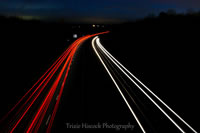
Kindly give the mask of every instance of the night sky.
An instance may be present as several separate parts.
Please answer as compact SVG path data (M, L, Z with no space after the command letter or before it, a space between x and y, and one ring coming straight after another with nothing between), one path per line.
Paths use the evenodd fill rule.
M166 11L169 9L173 9L179 12L184 12L190 9L198 10L200 6L200 0L0 0L0 14L7 15L18 15L48 17L62 17L71 19L75 18L88 20L91 19L117 19L119 20L140 18L152 13L157 14L161 11Z

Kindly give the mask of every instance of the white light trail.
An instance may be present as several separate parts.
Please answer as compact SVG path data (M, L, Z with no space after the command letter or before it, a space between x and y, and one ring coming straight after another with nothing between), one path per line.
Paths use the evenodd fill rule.
M195 133L197 133L197 131L196 131L184 120L174 111L163 101L154 93L135 76L128 70L116 59L101 45L100 40L98 37L96 40L97 45L102 49L102 50L111 60L128 78L142 91L154 104L158 107L156 103L155 104L155 100L154 103L149 96L147 96L149 94L146 94L138 84L128 75L129 74L138 82L147 90L158 100L168 109L188 127ZM162 111L166 116L167 117L173 122L176 127L177 125L177 129L178 127L180 131L184 132L172 119L168 117L168 115L164 112ZM126 71L125 73L122 69L122 68ZM160 107L158 108L162 110ZM127 74L126 72L128 72L128 74Z
M182 133L185 133L185 131L170 117L156 102L141 88L142 87L137 84L139 83L141 85L149 92L158 100L169 110L180 120L195 133L197 133L197 131L196 131L187 123L174 111L165 103L155 94L146 86L137 78L128 70L116 59L101 45L100 40L97 36L95 39L98 47L103 51L104 55L106 55L120 70L135 84L143 93L146 97L148 97L151 102L166 116ZM132 77L132 78L130 77L131 75ZM132 79L133 77L134 79L134 80ZM137 81L138 83L135 82Z
M104 62L97 51L95 47L95 42L94 44L95 40L99 37L94 37L96 38L93 38L92 42L92 46L96 54L100 60L102 64L108 73L111 79L117 88L121 95L128 107L132 114L136 120L141 129L143 133L147 133L146 132L140 122L136 115L129 104L122 92L115 80L108 69Z

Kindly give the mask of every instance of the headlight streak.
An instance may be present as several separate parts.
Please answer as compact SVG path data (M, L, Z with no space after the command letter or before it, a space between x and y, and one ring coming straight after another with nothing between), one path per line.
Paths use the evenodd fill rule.
M133 88L129 85L123 77L122 74L120 74L117 70L117 69L110 59L107 57L99 47L97 47L97 51L99 51L99 55L101 56L103 61L104 61L105 64L113 75L113 78L117 80L116 81L120 84L118 84L119 88L121 88L124 90L130 99L134 104L136 107L140 112L143 117L143 118L148 124L150 128L151 126L152 130L154 130L150 121L146 118L144 113L137 103L137 102L144 107L146 106L142 103L142 102L138 97L136 94L134 94ZM133 106L132 108L134 108ZM121 84L121 87L120 86ZM130 93L131 92L133 93ZM127 100L128 102L128 99Z
M93 38L92 43L93 50L94 50L99 59L109 75L111 79L120 93L125 102L132 114L136 120L141 129L143 133L147 133L146 132L140 122L135 113L129 104L121 90L115 80L110 72L102 59L97 51L95 46L95 42L98 37L94 37L96 38Z
M141 87L141 86L145 88L147 90L158 100L178 118L189 128L194 132L197 133L192 127L188 124L176 113L165 103L156 95L146 86L138 79L129 71L118 61L102 46L98 37L96 37L95 40L97 45L110 60L121 70L124 74L125 75L141 90L146 97L148 97L151 102L166 116L182 133L185 133L185 131L181 128L180 127L164 110L146 93ZM131 75L134 79L134 80L130 77ZM135 82L137 81L138 83Z
M141 91L145 93L140 86L138 86L139 83L140 84L141 84L141 87L142 86L148 91L158 100L168 109L180 120L188 127L194 132L197 133L197 131L196 131L184 120L174 111L163 101L154 93L145 85L137 78L127 69L116 59L101 45L99 38L97 40L97 44L100 44L97 46L101 47L105 54L109 57L110 57L110 58L123 73L136 85L136 83L137 85L139 89L141 89ZM130 74L128 75L131 75L138 83L138 84L135 81L129 76L127 75ZM129 74L126 73L127 71L128 73ZM125 71L122 70L124 69Z

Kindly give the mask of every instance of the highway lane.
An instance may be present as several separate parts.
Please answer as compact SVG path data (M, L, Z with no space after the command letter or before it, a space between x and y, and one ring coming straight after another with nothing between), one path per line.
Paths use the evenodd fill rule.
M121 98L120 94L119 94L109 77L100 63L93 50L91 46L91 39L90 39L83 44L76 53L72 63L72 67L70 68L69 77L67 80L68 85L64 91L60 106L59 106L57 115L55 119L55 124L52 128L52 132L60 132L64 131L69 132L77 132L111 131L116 131L116 128L103 128L97 129L91 128L93 129L82 127L73 129L67 125L74 125L78 126L78 125L82 126L82 124L95 125L99 124L102 125L107 123L111 125L111 124L116 125L126 125L129 123L135 127L131 130L130 128L125 131L128 132L141 132L139 127L134 119L132 119L131 114ZM122 132L126 130L121 129Z
M33 132L50 132L59 104L60 100L64 87L66 79L68 75L69 69L71 65L72 60L76 51L81 44L86 40L91 37L100 34L104 34L102 33L92 35L88 35L81 37L78 39L73 43L71 45L55 62L45 73L33 86L32 88L28 90L24 96L18 101L14 107L10 109L10 110L1 120L1 132L28 132L26 133Z
M122 84L118 77L121 77L125 83L126 84L127 84L120 74L115 70L118 69L133 83L148 99L149 100L164 114L178 129L181 132L197 132L176 113L165 103L156 95L146 86L139 80L118 61L102 46L100 42L98 37L95 37L92 42L92 46L94 50L111 78L118 89L119 91L126 103L137 122L143 132L146 132L143 127L137 116L130 105L120 88L118 84ZM183 125L184 129L177 124L158 104L143 90L143 88L147 90L152 95L161 103L174 115L183 123L185 124ZM129 88L131 87L122 85L124 86L120 86L126 90L127 91L125 91L131 99L134 104L136 104L139 109L138 108L139 113L143 111L140 109L135 101L131 95L127 90L126 87ZM160 116L158 115L154 117L157 118ZM189 131L187 128L187 131L185 127L189 128ZM145 117L144 113L141 114ZM117 84L116 80L117 78L118 82ZM142 99L142 96L140 96L140 99ZM171 131L177 131L172 129ZM131 75L133 78L133 79L130 77ZM154 125L155 127L159 125ZM115 73L116 71L117 73L117 74ZM137 97L137 95L134 96ZM147 102L145 101L144 101L145 103ZM167 124L164 122L163 122L163 123ZM149 128L148 126L147 130ZM128 90L131 91L133 90Z
M95 37L92 41L92 46L96 54L100 60L106 70L111 78L116 87L124 100L133 116L136 120L142 131L144 133L146 132L141 124L141 123L138 118L137 116L131 107L129 103L125 97L119 86L114 78L108 68L104 62L102 56L101 58L100 54L95 47L95 43L97 43L97 45L100 45L99 41L98 43L99 38L97 37Z
M56 65L52 69L36 88L33 92L31 92L35 85L31 88L29 92L27 92L23 98L17 103L19 103L24 100L25 97L30 93L30 94L23 104L18 110L16 114L13 118L9 123L10 124L8 130L9 132L13 132L18 127L20 127L18 125L23 123L26 122L27 118L23 118L27 115L28 118L33 120L28 122L28 124L26 130L26 132L32 132L32 130L37 132L37 131L40 126L42 120L43 120L46 110L47 110L55 91L57 88L59 84L61 76L62 76L64 70L65 70L68 63L70 64L69 60L71 60L70 58L74 57L73 56L74 51L78 45L78 43L73 43L75 44L72 44L71 48L67 49L65 53ZM54 75L59 68L62 70L58 73L58 75L54 80L56 81L51 81ZM30 111L29 112L30 108L38 110L35 112L36 111ZM17 107L15 106L12 110L11 108L11 112ZM18 131L23 130L21 131L25 130L20 128ZM60 66L61 64L61 67L63 63L63 67L61 69ZM73 51L70 53L71 49ZM35 116L31 118L32 115ZM48 92L48 88L50 88L49 90ZM51 84L48 86L46 85ZM37 106L38 104L39 108ZM52 82L53 84L50 83ZM40 104L41 102L41 106Z
M162 100L153 92L145 85L136 77L127 69L118 61L102 46L99 40L101 39L97 38L96 41L96 42L101 49L103 52L104 50L104 54L106 54L109 59L111 59L114 64L122 71L123 71L124 74L138 87L149 99L150 100L155 104L153 105L156 105L165 116L168 117L171 122L173 122L173 123L181 132L185 132L176 124L177 123L173 121L159 105L140 87L146 88L145 89L152 95L161 103L170 111L182 122L191 130L196 133L198 132L193 128L182 118L172 109ZM129 74L130 76L127 75ZM136 83L137 82L139 83Z

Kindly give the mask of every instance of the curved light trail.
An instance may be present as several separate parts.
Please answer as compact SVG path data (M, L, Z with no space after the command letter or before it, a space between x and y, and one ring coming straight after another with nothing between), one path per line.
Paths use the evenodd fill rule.
M142 93L160 110L182 133L186 133L185 132L170 116L154 101L151 97L151 96L146 93L142 88L143 87L149 92L158 100L170 111L180 120L191 130L195 133L197 133L197 131L196 131L187 123L176 113L165 103L155 94L146 86L138 79L129 71L116 59L104 48L100 42L100 39L97 37L95 37L92 42L92 46L96 54L100 60L106 70L111 78L118 89L119 91L119 87L109 71L103 60L100 55L100 53L101 52L103 55L101 56L105 56L108 61L109 59L109 62L112 62L111 66L115 65L130 81L137 86ZM143 132L144 132L143 126L142 128L140 121L139 123L138 120L137 116L133 115L140 126ZM128 102L127 104L132 114L132 110ZM99 52L98 53L97 46L100 52ZM123 96L123 99L127 99ZM95 43L96 45L96 47L95 48ZM132 76L133 78L133 79L131 78ZM122 93L121 91L119 92ZM124 94L120 94L122 95Z
M94 36L101 34L107 33L109 32L103 32L95 34L91 35L88 35L81 37L71 44L68 49L64 51L64 52L53 64L39 79L15 105L1 120L1 123L6 120L8 121L3 132L7 132L11 133L16 131L20 132L24 132L28 133L33 132L39 132L41 126L48 126L46 127L45 128L46 132L50 132L59 104L62 94L66 80L67 79L72 60L79 46L86 40ZM46 112L50 112L50 114L48 113ZM51 104L51 109L50 107Z
M95 37L92 41L92 46L96 54L104 67L108 73L113 82L117 88L121 95L128 107L132 114L136 120L141 129L143 133L147 133L146 132L141 124L141 123L137 117L135 113L126 99L120 88L116 82L112 75L105 64L98 52L95 46L95 42L98 38L99 37Z
M143 86L148 92L149 92L159 101L168 109L180 120L194 132L197 133L197 131L193 128L184 120L172 109L162 100L153 92L145 85L135 76L127 69L116 59L101 45L100 40L101 39L97 38L97 43L99 47L101 47L104 52L113 62L125 75L127 75L128 78L135 84L136 84L136 87L137 85L139 89L145 93L141 88L139 85ZM134 80L130 77L131 75L134 79ZM137 80L138 84L136 82ZM126 71L123 71L124 70Z

